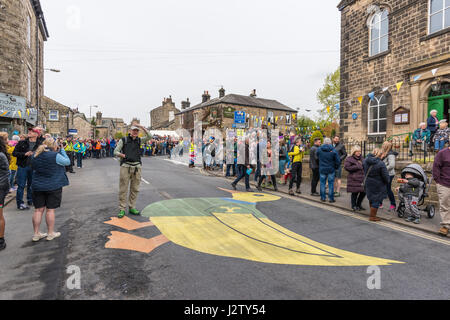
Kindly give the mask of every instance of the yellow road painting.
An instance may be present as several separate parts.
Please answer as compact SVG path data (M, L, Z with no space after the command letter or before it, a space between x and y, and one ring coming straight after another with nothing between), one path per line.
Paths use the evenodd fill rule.
M273 222L256 209L256 202L275 201L281 197L260 193L243 193L230 191L234 198L208 198L167 200L152 204L145 208L141 215L149 217L151 221L169 241L184 247L207 254L236 258L265 263L312 266L360 266L397 264L403 262L364 255L332 247L315 241L293 232Z

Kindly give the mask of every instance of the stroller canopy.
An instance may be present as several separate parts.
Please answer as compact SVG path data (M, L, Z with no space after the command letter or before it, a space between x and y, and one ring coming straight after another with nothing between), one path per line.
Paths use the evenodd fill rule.
M408 173L414 174L417 178L421 179L425 184L428 184L429 182L428 178L425 172L421 166L417 164L410 164L403 169L401 173L402 178L405 178L405 174Z

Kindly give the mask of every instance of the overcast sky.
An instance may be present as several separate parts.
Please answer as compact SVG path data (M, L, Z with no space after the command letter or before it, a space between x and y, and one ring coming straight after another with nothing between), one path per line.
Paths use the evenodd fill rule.
M89 117L89 105L98 105L99 109L91 109L93 114L98 110L106 117L119 117L128 122L134 117L140 118L143 125L150 125L149 114L150 110L161 105L163 98L171 95L180 110L182 101L189 97L192 105L200 102L203 91L208 90L213 98L218 96L218 91L223 85L227 93L249 95L252 89L256 89L259 97L276 100L293 108L317 110L316 92L322 86L325 76L339 67L340 21L336 0L307 1L303 0L162 0L158 1L152 0L41 0L50 35L45 45L45 67L61 69L61 73L45 72L45 95L71 107L77 107Z

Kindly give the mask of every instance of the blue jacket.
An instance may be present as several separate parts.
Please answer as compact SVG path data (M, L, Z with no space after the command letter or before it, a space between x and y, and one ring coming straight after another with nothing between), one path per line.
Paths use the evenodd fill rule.
M341 162L338 154L333 146L328 144L325 144L318 148L316 155L319 160L319 174L330 174L336 171L339 167Z
M51 151L41 153L38 157L33 157L32 162L32 191L51 191L58 190L63 187L69 185L69 181L66 174L65 167L62 165L57 163L57 156L61 154Z
M436 120L431 114L427 120L427 129L432 133L436 132L437 128L438 130L438 125L436 125Z

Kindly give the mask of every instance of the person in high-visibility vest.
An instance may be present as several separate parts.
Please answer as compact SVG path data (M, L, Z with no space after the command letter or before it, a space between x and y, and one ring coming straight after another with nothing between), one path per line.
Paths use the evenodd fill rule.
M192 168L194 167L195 159L195 153L194 142L193 137L191 140L189 152L190 152L190 158L189 167Z
M66 172L75 173L73 170L74 162L74 156L73 141L73 137L72 135L68 135L66 138L66 140L64 143L64 149L71 162L69 166L66 166Z

